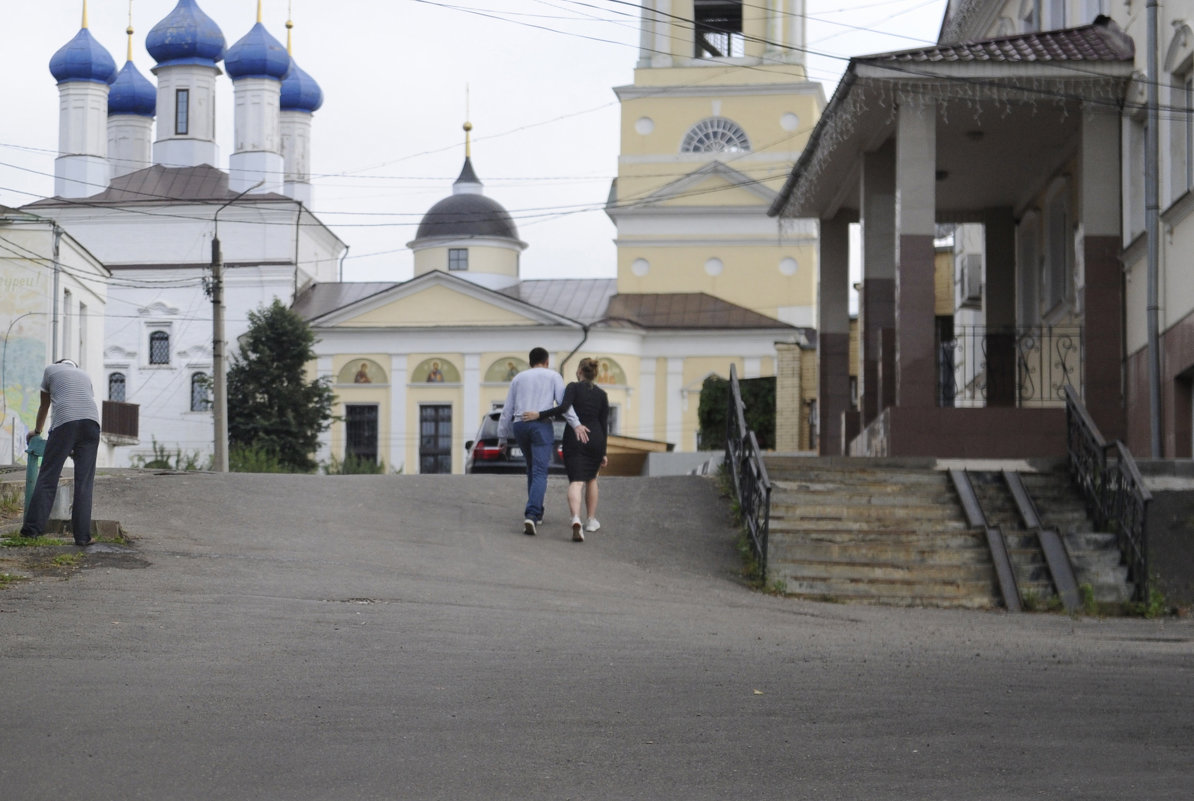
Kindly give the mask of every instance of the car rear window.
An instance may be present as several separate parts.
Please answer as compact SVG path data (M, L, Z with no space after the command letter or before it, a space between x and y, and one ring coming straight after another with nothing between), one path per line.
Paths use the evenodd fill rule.
M484 419L479 437L482 439L493 438L497 438L498 434L498 423L499 417L496 415L488 416Z

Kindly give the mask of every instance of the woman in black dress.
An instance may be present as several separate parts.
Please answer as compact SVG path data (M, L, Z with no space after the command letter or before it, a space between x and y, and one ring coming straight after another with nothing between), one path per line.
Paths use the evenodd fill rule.
M583 529L593 533L601 527L596 517L598 499L597 476L600 468L607 465L606 446L609 412L608 396L594 381L598 372L598 361L587 358L581 360L577 370L577 381L567 385L561 404L551 409L523 414L524 421L560 415L572 406L582 425L588 429L587 442L581 442L571 427L564 428L563 451L566 471L569 481L568 498L574 542L584 542L580 513L582 494L586 505L588 520Z

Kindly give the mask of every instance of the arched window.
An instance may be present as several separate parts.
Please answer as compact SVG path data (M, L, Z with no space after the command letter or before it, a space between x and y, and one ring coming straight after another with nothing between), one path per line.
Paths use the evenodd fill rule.
M729 120L721 117L712 117L699 122L691 128L684 138L680 152L689 153L700 153L747 152L751 149L748 137L739 125Z
M200 412L209 411L211 408L210 385L210 380L206 373L198 372L192 375L191 382L191 411Z
M165 331L158 330L151 333L149 337L149 363L156 365L164 365L169 364L169 334Z
M126 400L126 381L124 373L114 372L109 375L108 382L108 400L123 402Z

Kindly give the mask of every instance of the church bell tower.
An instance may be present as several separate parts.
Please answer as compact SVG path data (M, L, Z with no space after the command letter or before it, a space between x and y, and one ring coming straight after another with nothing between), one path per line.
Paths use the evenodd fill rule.
M765 213L808 139L825 103L822 85L808 81L805 65L804 0L642 0L639 55L632 84L614 88L621 104L620 151L617 175L606 209L617 228L618 288L619 293L704 292L794 325L813 327L816 323L816 231L814 222L778 225Z

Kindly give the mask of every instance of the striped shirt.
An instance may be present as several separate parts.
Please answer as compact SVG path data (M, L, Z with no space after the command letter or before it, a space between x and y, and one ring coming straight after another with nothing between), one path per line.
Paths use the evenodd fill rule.
M99 423L100 418L94 395L92 384L88 374L81 369L67 364L52 364L45 369L40 390L50 394L51 398L52 427L76 420L93 420Z
M559 373L544 367L537 367L520 372L512 379L499 421L498 430L498 437L503 440L512 438L512 423L521 420L522 413L528 411L538 411L555 407L562 400L565 387L562 377ZM565 420L574 428L581 423L570 406L564 414Z

